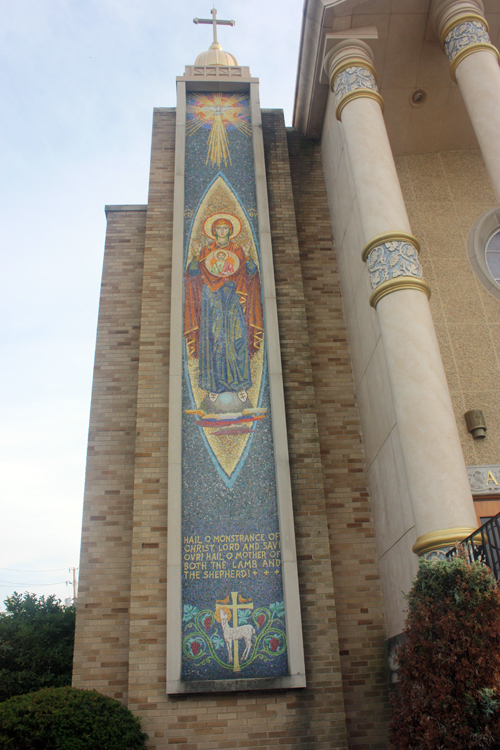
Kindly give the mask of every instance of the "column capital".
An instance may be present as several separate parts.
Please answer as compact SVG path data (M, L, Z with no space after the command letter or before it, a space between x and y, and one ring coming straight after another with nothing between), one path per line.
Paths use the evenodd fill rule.
M500 60L498 50L491 44L488 32L489 28L484 15L484 8L482 0L434 0L431 9L431 20L442 47L450 62L450 75L456 83L455 71L458 65L466 56L478 51L485 50L491 52Z
M373 63L373 54L371 48L360 39L344 39L334 46L327 54L324 61L324 68L329 79L330 87L336 98L336 116L339 121L343 109L352 99L362 97L375 99L383 109L383 100L378 91L376 80L376 73Z
M484 16L484 6L482 0L433 0L431 4L430 13L430 19L435 32L441 43L444 49L444 41L447 34L451 29L466 19L474 19L481 22L487 26Z

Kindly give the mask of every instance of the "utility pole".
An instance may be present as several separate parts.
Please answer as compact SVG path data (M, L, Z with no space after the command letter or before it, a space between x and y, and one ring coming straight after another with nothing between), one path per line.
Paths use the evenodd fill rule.
M72 572L72 581L66 581L66 585L72 585L73 587L73 604L76 604L77 596L77 583L76 572L78 569L77 567L68 568L70 573Z

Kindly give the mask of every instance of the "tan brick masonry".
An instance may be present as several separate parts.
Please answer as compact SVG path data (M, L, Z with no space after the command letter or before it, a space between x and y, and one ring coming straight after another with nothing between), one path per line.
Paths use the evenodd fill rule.
M143 211L118 211L109 213L106 240L98 324L85 488L73 683L75 687L93 687L126 703L128 686L129 606L137 382L142 281L142 269L146 213L145 206Z
M165 639L166 473L167 437L165 412L168 383L168 319L170 283L168 254L170 249L172 193L168 189L173 173L173 121L167 127L167 112L159 120L157 112L153 142L150 199L146 237L141 348L139 372L133 551L131 599L129 706L141 719L143 727L150 735L149 747L194 750L207 750L223 748L297 748L325 750L347 748L336 635L335 612L325 519L315 511L319 451L312 459L309 454L315 448L304 441L314 423L310 391L304 402L303 364L299 359L296 367L301 376L290 387L291 398L296 401L297 431L294 439L296 502L300 516L303 558L301 562L302 592L309 688L302 691L171 697L165 695ZM283 335L297 344L297 320L301 320L304 338L302 357L307 357L307 337L299 273L294 283L295 313ZM288 255L293 250L298 261L297 238L284 237ZM162 273L165 278L163 292L161 286ZM172 127L172 142L167 134Z
M131 580L130 629L129 708L143 719L143 726L153 740L149 747L166 747L166 740L155 742L155 732L159 731L164 738L169 707L165 692L166 649L166 589L168 413L171 269L173 214L175 110L158 109L154 113L148 210L146 226L140 348L137 400L137 423Z
M336 750L383 747L373 711L384 706L378 668L382 637L376 568L370 556L371 534L367 496L363 483L362 458L346 340L339 336L340 354L315 323L311 308L311 267L299 248L286 135L281 112L263 112L263 119L280 328L308 686L305 690L167 697L165 693L167 453L170 279L173 204L175 111L155 110L147 218L137 212L109 214L92 409L82 555L74 684L118 697L140 717L152 750L207 750L223 748L297 748L303 750ZM338 292L333 295L321 294L323 311L339 333L343 324ZM323 212L324 193L302 177L302 187L316 212ZM135 241L134 260L144 252L144 275L126 256ZM347 738L343 693L348 690L349 742ZM333 395L326 385L331 373L336 378ZM339 656L339 640L350 655ZM312 232L299 222L299 234ZM106 330L134 332L106 334ZM338 537L331 525L339 523ZM107 531L107 522L119 524ZM140 310L140 342L137 330Z

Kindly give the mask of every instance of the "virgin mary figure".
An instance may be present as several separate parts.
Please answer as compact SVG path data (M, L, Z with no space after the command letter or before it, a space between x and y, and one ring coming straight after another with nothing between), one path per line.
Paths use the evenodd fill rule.
M215 403L220 393L236 393L241 402L247 402L247 392L252 386L250 359L258 350L262 340L263 318L259 274L256 264L235 240L241 228L240 220L229 214L218 214L208 218L204 223L204 231L212 241L201 248L196 248L194 257L187 266L185 282L184 333L189 354L199 360L199 387L208 392L210 400Z

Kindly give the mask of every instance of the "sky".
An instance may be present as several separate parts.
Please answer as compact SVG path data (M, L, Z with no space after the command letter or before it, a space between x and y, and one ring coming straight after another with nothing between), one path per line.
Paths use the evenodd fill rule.
M62 601L73 596L70 568L78 567L90 397L105 231L105 204L146 204L153 107L175 107L175 79L212 41L211 27L193 24L192 18L210 18L211 4L205 0L0 0L0 260L1 264L0 325L1 360L0 377L0 603L15 591L58 596ZM260 79L262 108L284 108L287 126L291 124L303 0L225 0L217 4L219 18L236 20L236 27L218 27L219 43Z

